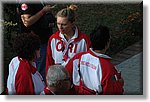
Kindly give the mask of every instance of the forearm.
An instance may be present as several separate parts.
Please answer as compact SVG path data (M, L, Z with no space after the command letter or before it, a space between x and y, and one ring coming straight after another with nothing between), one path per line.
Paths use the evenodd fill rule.
M50 12L52 12L50 11L54 8L52 5L52 7L49 5L45 5L47 6L43 7L43 9L38 12L34 15L32 16L28 14L21 15L21 20L22 18L23 24L27 27L28 27L32 25L38 21L45 13Z
M42 8L42 10L38 12L34 15L33 16L27 15L21 15L21 16L23 23L26 27L28 27L32 25L38 21L44 14L45 12L43 10Z

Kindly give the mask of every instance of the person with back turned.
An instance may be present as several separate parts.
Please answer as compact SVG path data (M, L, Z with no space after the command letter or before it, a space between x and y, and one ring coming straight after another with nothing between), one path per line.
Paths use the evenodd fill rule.
M120 72L118 72L114 65L110 62L111 58L109 56L105 55L106 50L109 48L110 41L110 37L109 30L107 27L100 25L99 27L94 29L93 31L90 35L91 42L92 44L92 48L91 48L86 52L82 52L77 54L70 60L66 66L66 68L68 71L71 77L74 88L76 94L87 95L94 95L98 94L103 95L114 95L123 94L124 90L123 88L124 82Z

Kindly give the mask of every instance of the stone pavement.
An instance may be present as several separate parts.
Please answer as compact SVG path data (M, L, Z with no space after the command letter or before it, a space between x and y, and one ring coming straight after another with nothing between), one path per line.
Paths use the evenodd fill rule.
M121 51L115 55L111 57L113 58L112 63L116 65L117 69L120 70L124 79L124 87L125 93L123 94L128 95L142 95L143 93L143 52L142 54L143 48L143 41L139 41L123 50L124 51Z
M143 40L139 41L132 45L117 53L116 55L112 56L113 60L112 61L113 64L117 65L122 62L126 60L127 59L128 59L133 56L143 51L143 41L141 41Z
M143 54L142 52L138 54L133 56L133 57L130 58L117 65L116 64L117 69L121 71L122 75L122 76L124 79L124 89L125 93L123 94L128 95L142 95L143 93Z

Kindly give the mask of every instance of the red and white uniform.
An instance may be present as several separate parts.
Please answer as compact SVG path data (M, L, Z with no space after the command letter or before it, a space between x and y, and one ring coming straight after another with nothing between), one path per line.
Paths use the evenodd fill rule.
M7 83L7 88L8 94L40 94L44 89L45 85L43 81L42 77L38 71L37 71L36 67L33 67L36 65L31 65L27 60L17 57L16 57L12 59L9 65L9 73Z
M103 54L99 54L95 52L91 49L90 48L87 52L83 52L76 55L67 63L66 68L69 72L72 77L72 81L76 92L76 94L123 94L123 83L118 80L119 78L120 80L121 76L117 71L115 67L110 61L111 58L108 56Z
M73 37L68 41L65 39L64 35L59 32L59 31L54 34L49 38L47 50L46 67L46 72L47 74L48 66L56 64L60 64L65 65L69 60L71 58L76 54L80 52L82 52L86 51L90 48L91 44L91 42L89 38L86 34L81 33L77 28L77 26L75 32L75 33Z

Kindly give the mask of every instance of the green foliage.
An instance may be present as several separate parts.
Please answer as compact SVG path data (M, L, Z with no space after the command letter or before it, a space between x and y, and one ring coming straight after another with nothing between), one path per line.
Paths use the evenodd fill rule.
M112 3L104 4L97 4L90 4L84 3L86 4L80 4L76 3L77 7L78 5L77 18L76 23L80 30L85 33L89 35L95 27L101 24L109 27L112 38L112 40L110 48L108 52L108 54L112 54L116 53L116 50L114 49L120 49L120 50L139 40L142 35L142 30L143 30L142 26L143 22L141 6L143 6L138 3L124 4L110 4ZM7 43L11 45L13 38L18 34L19 28L17 23L18 21L16 10L16 4L4 4L3 7L4 7L3 11L4 21L0 24L4 25L4 38L6 38L7 42L4 42L4 46L8 44L5 43ZM70 5L71 4L57 4L56 8L54 10L54 15L61 9L66 7ZM57 29L57 27L55 27L55 32ZM140 38L139 36L140 34Z
M133 35L140 35L142 37L141 35L143 31L143 20L142 13L138 12L133 12L135 13L132 13L129 15L128 16L126 19L121 20L121 22L120 22L122 25L123 29L127 30L125 31L132 34Z
M13 23L12 21L8 22L9 21L3 21L2 23L1 21L1 26L8 27L12 27L10 26L14 27L18 25L17 23Z

